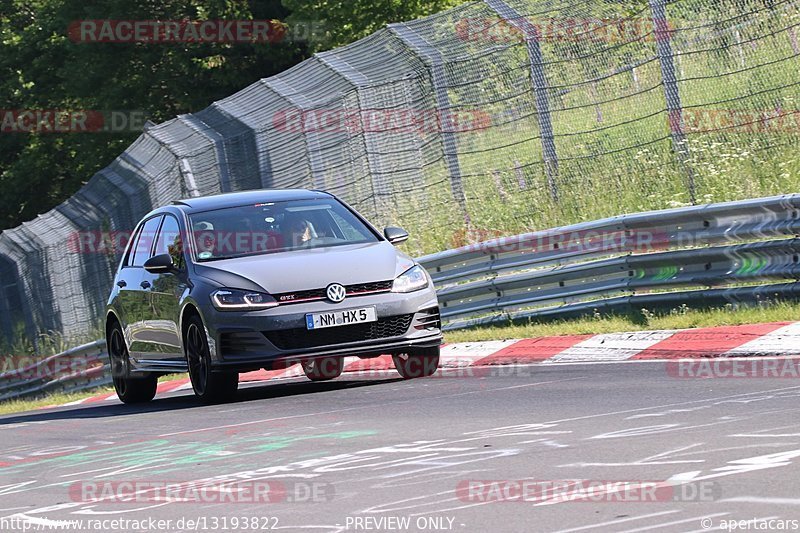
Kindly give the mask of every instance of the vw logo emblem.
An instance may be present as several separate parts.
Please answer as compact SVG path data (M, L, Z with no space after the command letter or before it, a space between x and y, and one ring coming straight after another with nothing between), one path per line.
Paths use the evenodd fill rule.
M328 286L326 291L328 299L333 302L336 303L342 302L346 296L346 291L345 287L337 283L335 283Z

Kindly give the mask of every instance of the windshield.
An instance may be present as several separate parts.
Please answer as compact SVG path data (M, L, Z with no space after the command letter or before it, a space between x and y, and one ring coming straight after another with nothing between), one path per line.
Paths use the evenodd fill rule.
M379 238L357 217L333 197L323 199L274 202L221 209L189 215L197 261L203 262L261 254L374 242Z

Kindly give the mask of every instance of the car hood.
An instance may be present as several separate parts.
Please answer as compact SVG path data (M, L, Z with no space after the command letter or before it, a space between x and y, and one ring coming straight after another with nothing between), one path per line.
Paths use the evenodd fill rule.
M332 283L346 285L370 282L392 280L412 266L415 262L386 241L374 243L351 245L276 253L201 263L196 265L197 274L233 288L251 289L244 286L229 286L237 278L243 278L258 285L267 292L273 294L323 288Z

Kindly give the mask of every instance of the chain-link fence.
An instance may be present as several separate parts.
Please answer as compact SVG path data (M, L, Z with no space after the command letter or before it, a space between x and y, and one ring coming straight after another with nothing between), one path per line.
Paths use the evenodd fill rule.
M124 239L145 212L177 198L246 189L302 187L324 189L339 195L377 224L402 224L413 233L407 250L414 254L436 251L478 240L628 212L791 192L797 189L800 118L798 99L800 1L796 0L643 0L635 2L548 0L483 0L412 22L395 24L351 45L316 55L284 73L260 81L198 113L147 127L141 137L107 168L95 175L75 196L45 215L0 235L0 334L4 338L50 330L70 335L84 332L99 321Z

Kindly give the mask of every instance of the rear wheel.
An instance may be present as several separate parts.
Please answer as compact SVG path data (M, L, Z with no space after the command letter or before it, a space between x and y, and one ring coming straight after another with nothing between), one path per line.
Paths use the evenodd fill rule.
M302 364L303 370L307 377L313 381L324 381L334 379L338 377L342 374L344 366L344 358L340 357L326 357L322 358L304 361Z
M107 342L111 367L113 385L120 400L126 404L143 403L151 401L155 396L157 389L157 377L153 375L148 375L140 377L132 377L131 372L129 355L120 325L114 324L109 331Z
M185 347L190 379L195 395L205 403L215 403L228 401L234 398L238 387L238 373L232 372L213 372L211 366L211 357L205 329L199 317L193 316L188 321L185 337Z
M440 355L440 348L438 347L422 349L410 353L394 354L392 357L395 367L400 375L405 379L411 379L430 376L434 374L438 368Z

